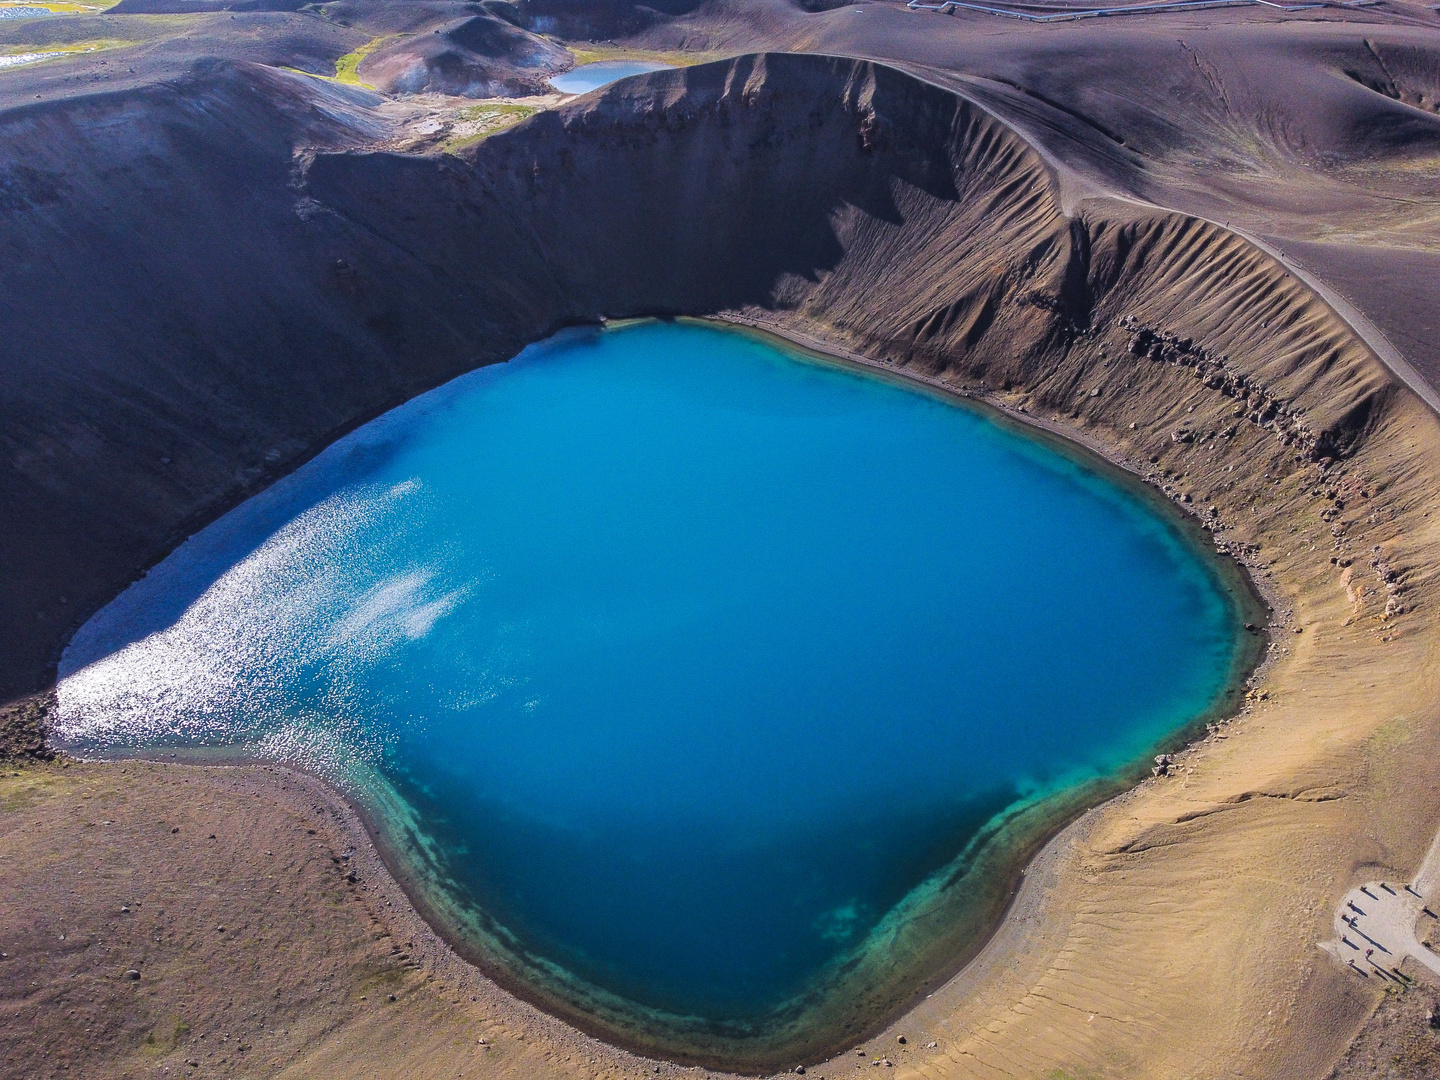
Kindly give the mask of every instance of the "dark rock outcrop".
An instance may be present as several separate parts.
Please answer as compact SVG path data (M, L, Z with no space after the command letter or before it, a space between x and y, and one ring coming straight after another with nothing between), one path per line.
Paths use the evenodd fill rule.
M0 761L21 759L52 760L56 755L47 744L48 721L55 704L55 695L51 690L14 701L0 707Z

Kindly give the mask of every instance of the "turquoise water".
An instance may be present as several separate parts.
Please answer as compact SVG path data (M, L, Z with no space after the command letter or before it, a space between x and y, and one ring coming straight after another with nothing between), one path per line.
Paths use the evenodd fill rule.
M563 74L550 79L551 85L564 94L585 94L621 79L640 74L666 69L672 65L654 62L623 61L602 61L580 65Z
M567 334L432 392L367 425L190 540L79 631L61 666L59 737L83 752L207 747L298 762L334 777L411 839L395 849L470 934L521 978L565 982L572 1002L592 990L654 1012L753 1029L865 948L882 917L954 859L985 822L1020 802L1116 771L1205 710L1232 678L1239 616L1210 564L1135 492L988 414L793 354L748 334L695 324L651 324Z

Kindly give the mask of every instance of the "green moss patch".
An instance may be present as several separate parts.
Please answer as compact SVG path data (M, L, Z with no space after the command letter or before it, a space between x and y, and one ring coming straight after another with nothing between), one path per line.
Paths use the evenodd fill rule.
M460 109L452 123L451 133L439 146L443 152L452 153L478 142L491 135L514 126L540 110L536 106L499 102L489 102Z

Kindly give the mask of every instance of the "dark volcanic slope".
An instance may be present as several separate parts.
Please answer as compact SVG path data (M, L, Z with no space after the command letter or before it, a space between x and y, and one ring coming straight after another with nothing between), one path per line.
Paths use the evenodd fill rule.
M4 542L4 691L11 693L35 684L68 625L161 553L183 527L255 482L267 466L377 405L380 395L396 401L440 373L393 374L363 311L336 311L338 281L291 190L294 146L352 139L369 121L352 106L358 97L258 67L209 63L177 83L12 110L0 116L0 206L4 269L3 413L8 464L0 488L7 524ZM358 393L353 378L368 354L371 387Z
M575 65L572 55L564 48L490 14L470 14L428 33L402 38L368 56L361 65L363 78L370 84L389 93L411 93L430 92L472 97L518 96L553 92L547 79Z
M338 59L358 49L372 47L366 64L391 57L390 76L408 76L396 90L534 92L543 82L542 70L567 68L573 61L568 52L489 13L485 5L451 0L340 0L320 5L281 0L124 0L102 15L0 20L0 52L41 51L53 46L103 46L58 60L5 69L0 80L0 107L186 78L196 63L219 59L291 69L324 76L334 76ZM373 76L372 85L388 84L383 70ZM403 53L410 61L395 66L392 58ZM510 13L510 5L490 0L503 13ZM422 72L434 70L428 82Z
M1409 269L1440 249L1434 206L1440 202L1440 16L1432 6L1394 1L1347 12L1332 9L1287 13L1256 8L1032 25L975 13L941 16L879 1L811 13L789 0L713 0L703 6L650 25L628 40L657 47L736 49L781 48L870 57L926 69L938 78L950 78L1098 187L1240 226L1257 235L1328 246L1304 264L1368 315L1436 387L1440 385L1440 343L1412 327L1413 312L1440 306L1440 275L1411 276ZM1388 291L1367 286L1360 265L1404 284L1411 301L1392 303ZM540 11L548 0L526 0L521 10Z
M0 109L161 83L186 78L198 62L220 59L285 67L327 75L333 73L337 58L363 45L371 34L312 14L259 11L236 13L204 13L181 16L134 14L0 20L0 50L10 53L44 50L51 46L103 43L104 48L34 65L5 69L0 80Z

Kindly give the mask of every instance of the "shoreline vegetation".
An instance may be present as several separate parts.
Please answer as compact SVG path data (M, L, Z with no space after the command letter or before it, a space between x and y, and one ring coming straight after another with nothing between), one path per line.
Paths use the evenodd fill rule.
M550 963L527 955L523 945L484 915L457 904L443 882L431 840L398 791L370 767L342 766L339 776L222 747L102 753L91 760L178 762L218 767L280 766L310 776L344 803L369 838L395 885L446 946L510 993L604 1042L639 1055L746 1075L763 1075L824 1061L887 1028L940 985L962 973L999 931L1033 859L1063 831L1087 812L1127 792L1152 773L1151 760L1167 759L1233 715L1266 655L1266 604L1241 563L1221 555L1181 509L1142 480L1135 465L1068 436L1064 430L937 382L842 351L827 351L823 342L735 317L685 320L759 338L801 362L819 362L937 397L954 407L971 408L1020 432L1142 498L1153 513L1183 537L1236 613L1234 624L1255 628L1241 632L1223 688L1203 711L1112 772L1014 801L987 823L948 863L904 898L856 949L838 958L808 989L747 1032L700 1019L658 1013L603 990ZM615 330L648 320L627 318L601 324Z

